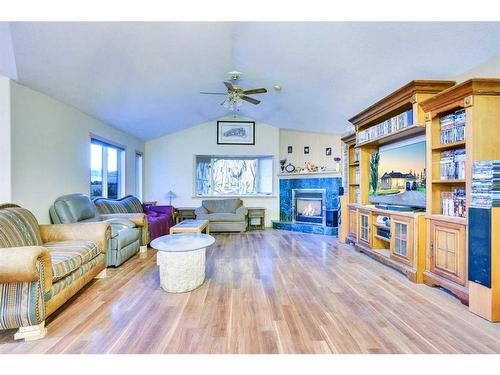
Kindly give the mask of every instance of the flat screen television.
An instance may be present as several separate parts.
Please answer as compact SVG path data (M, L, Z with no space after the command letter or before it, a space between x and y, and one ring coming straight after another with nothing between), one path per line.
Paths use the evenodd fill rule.
M377 206L390 209L425 209L426 205L426 145L425 136L419 136L413 138L382 146L379 148L378 153L371 154L370 165L370 182L369 201L376 204Z

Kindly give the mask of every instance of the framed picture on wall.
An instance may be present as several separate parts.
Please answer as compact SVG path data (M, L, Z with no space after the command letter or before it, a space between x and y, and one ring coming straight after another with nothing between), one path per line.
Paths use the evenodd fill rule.
M332 155L332 151L331 147L327 147L329 148L326 148L326 156L330 156Z
M255 145L255 122L251 121L217 121L217 144L226 145Z
M304 149L304 154L309 154L309 146L305 146Z
M292 146L288 146L288 152L290 155L293 151L293 147Z

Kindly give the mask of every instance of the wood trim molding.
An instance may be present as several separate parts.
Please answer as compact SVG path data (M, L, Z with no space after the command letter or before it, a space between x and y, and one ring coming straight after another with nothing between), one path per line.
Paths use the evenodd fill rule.
M453 86L455 83L454 81L434 80L414 80L375 103L363 111L352 117L349 121L357 127L358 129L374 120L378 117L393 111L406 104L411 105L417 100L416 93L429 93L431 94L438 93Z
M448 107L452 104L463 100L464 106L468 106L472 105L472 97L470 101L466 98L475 95L500 95L500 79L492 78L473 78L451 87L420 103L421 106L425 112L430 112L443 107Z
M347 144L354 144L356 141L356 133L354 132L349 134L348 134L341 137L341 141Z

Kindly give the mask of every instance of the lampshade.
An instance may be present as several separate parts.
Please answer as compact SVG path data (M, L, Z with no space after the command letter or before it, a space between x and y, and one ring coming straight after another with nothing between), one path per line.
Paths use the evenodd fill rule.
M166 195L166 199L167 198L171 199L176 197L176 194L172 191L168 191Z

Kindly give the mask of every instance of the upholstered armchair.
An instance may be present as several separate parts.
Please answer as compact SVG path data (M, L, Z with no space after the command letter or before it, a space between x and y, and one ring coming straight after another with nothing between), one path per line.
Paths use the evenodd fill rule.
M173 217L174 211L172 206L143 206L138 198L130 195L117 200L102 198L98 198L94 200L97 210L101 217L112 218L121 217L121 215L137 215L137 225L139 220L144 220L142 228L143 228L141 245L146 245L155 238L169 234L170 227L174 225L174 219Z
M34 340L44 337L46 333L45 319L73 296L85 285L94 278L104 276L106 265L106 245L112 231L108 223L95 223L52 225L39 225L33 215L28 210L12 204L2 204L0 208L0 330L19 328L14 337L15 339Z
M208 220L210 224L210 232L244 232L247 228L247 221L248 209L244 206L241 199L214 199L212 200L203 200L201 206L195 210L196 218L200 220Z

